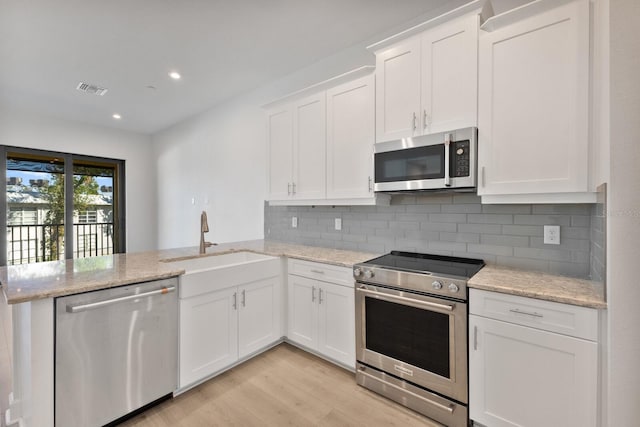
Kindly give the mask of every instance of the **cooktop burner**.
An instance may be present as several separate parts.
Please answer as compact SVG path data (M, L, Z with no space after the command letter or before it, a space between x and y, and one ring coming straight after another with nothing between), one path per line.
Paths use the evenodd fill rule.
M444 274L450 276L455 276L468 279L480 270L485 264L483 260L477 259L455 257L397 251L393 251L388 254L367 261L362 264L396 270L419 273Z

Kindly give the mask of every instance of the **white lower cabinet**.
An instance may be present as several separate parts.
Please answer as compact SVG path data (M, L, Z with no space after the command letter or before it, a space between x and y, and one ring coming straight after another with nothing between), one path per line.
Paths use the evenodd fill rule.
M208 376L235 362L238 357L238 316L233 304L236 294L236 287L185 299L180 301L180 387L184 387Z
M281 339L280 317L281 306L280 275L242 285L194 296L180 300L180 389L184 388L206 378L245 357Z
M297 260L289 260L288 291L288 331L287 336L289 340L316 352L345 366L355 369L355 307L353 282L350 269Z
M470 309L469 324L469 399L470 417L476 425L492 427L514 426L583 427L597 425L598 367L596 334L597 328L597 310L472 289L469 298ZM572 336L558 332L571 330Z

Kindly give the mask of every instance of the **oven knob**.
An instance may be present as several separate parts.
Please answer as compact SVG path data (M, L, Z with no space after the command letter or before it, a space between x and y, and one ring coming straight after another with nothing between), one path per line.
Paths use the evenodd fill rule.
M432 284L432 288L435 290L440 290L442 287L442 283L438 281L434 281Z
M452 283L450 285L449 283L448 289L450 292L455 293L459 291L459 287L456 284Z
M354 277L359 277L362 273L361 269L359 268L354 268L353 273Z
M373 271L369 270L366 270L364 273L364 277L367 279L371 279L374 275Z

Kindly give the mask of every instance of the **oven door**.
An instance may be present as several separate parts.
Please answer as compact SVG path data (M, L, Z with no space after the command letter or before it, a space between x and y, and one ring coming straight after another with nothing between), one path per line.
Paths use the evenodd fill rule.
M443 394L462 403L468 403L467 370L467 303L451 301L403 291L365 284L357 283L356 292L356 357L358 361L435 392Z

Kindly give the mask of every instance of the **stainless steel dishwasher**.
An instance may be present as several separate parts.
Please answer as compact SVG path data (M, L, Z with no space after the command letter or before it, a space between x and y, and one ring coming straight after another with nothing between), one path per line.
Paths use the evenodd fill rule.
M178 321L177 278L173 278L56 298L55 373L55 426L60 427L91 427L105 425L162 398L169 397L177 387Z

